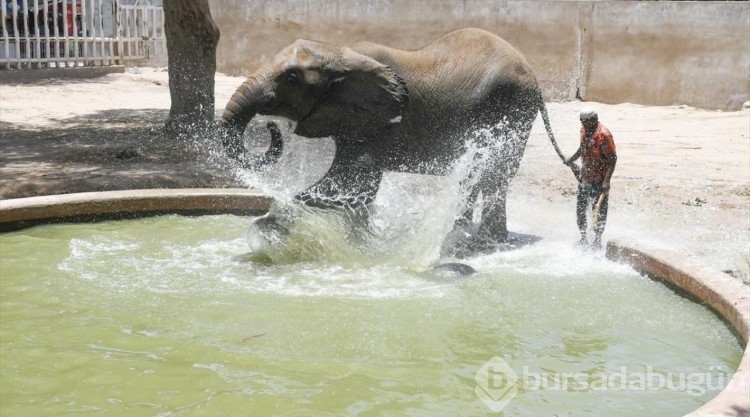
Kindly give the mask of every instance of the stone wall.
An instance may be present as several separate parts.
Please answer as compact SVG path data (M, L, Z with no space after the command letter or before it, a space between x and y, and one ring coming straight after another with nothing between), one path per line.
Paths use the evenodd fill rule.
M298 37L336 43L347 43L365 40L407 49L415 49L427 44L445 32L462 27L479 27L498 34L523 51L536 72L548 100L570 100L578 98L608 103L630 102L653 105L683 104L708 109L737 110L750 98L750 2L653 2L424 0L210 0L212 12L221 33L217 61L218 71L232 75L247 75Z

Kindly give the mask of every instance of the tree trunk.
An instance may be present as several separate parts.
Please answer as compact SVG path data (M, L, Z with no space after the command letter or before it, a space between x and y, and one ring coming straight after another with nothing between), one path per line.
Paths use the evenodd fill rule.
M219 30L212 19L208 0L164 0L165 26L165 33L167 41L169 82L171 105L169 116L166 125L167 132L174 137L195 136L213 125L215 101L214 94L216 63L216 49L219 39Z

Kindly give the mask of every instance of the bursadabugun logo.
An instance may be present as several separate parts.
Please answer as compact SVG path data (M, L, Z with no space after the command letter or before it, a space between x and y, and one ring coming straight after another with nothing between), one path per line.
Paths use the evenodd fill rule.
M483 365L475 375L475 379L477 383L475 390L476 395L483 401L492 412L498 412L508 405L518 393L516 385L518 381L518 375L502 358L495 356Z
M476 386L475 393L492 412L499 412L509 404L519 393L519 389L525 392L536 391L592 392L601 391L678 391L692 397L698 397L710 392L718 392L724 389L733 375L732 371L723 366L711 366L702 372L684 373L675 373L667 371L657 371L652 366L640 367L634 371L622 365L611 373L597 372L576 372L572 373L542 372L523 366L519 374L513 369L499 356L495 356L483 365L475 375Z

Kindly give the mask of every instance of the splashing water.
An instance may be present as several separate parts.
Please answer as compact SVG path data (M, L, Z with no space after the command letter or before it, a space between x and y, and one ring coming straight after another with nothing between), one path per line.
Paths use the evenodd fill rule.
M362 225L357 217L343 210L321 210L305 206L294 201L293 195L311 184L324 174L330 165L334 146L325 140L311 140L293 135L289 126L284 130L285 150L279 163L261 172L245 171L238 175L248 187L257 188L273 196L276 202L268 214L258 218L248 231L247 240L252 251L266 256L276 263L321 260L339 262L355 259L359 262L372 265L386 261L418 270L425 270L437 263L441 256L441 250L456 220L466 208L470 190L478 182L491 154L507 154L506 145L518 143L518 138L506 130L506 122L502 121L495 126L473 132L465 138L465 152L449 167L447 176L435 176L387 172L384 177L374 203L368 208L369 219L366 225ZM261 227L269 217L280 223L268 228Z

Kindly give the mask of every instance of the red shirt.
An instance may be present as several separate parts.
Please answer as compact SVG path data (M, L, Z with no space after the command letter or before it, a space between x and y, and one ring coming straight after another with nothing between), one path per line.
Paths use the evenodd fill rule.
M616 154L616 149L612 135L608 129L599 122L589 144L586 144L586 133L583 127L581 129L581 145L583 149L582 158L582 174L583 181L589 184L599 184L603 182L606 173L609 167L608 158Z

